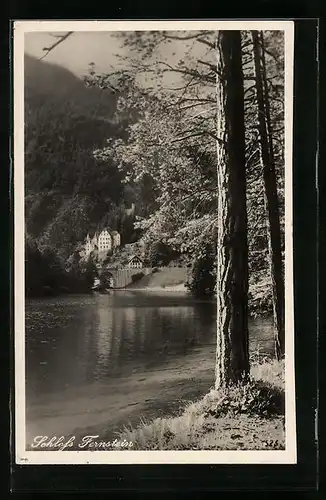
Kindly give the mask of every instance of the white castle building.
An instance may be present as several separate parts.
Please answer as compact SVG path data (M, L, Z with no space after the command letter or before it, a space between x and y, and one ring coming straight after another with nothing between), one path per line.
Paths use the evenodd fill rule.
M121 244L121 239L120 235L118 231L113 231L111 232L112 244L113 248L116 248L120 246Z
M88 256L92 251L96 250L100 253L105 252L109 252L113 250L121 245L121 239L120 235L118 231L114 231L110 232L109 230L105 228L99 233L95 232L94 236L91 238L89 234L87 234L85 242L85 256Z

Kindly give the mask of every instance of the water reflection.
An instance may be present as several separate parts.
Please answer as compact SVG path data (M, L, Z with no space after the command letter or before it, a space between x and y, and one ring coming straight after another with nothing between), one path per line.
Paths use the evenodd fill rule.
M138 371L163 367L171 357L177 357L182 362L183 357L195 350L209 347L206 355L214 357L216 318L216 308L213 302L197 302L182 294L147 295L140 292L112 292L108 295L77 296L28 301L26 305L26 361L27 397L43 393L60 393L70 387L80 387L84 384L104 380L110 377L120 377ZM273 352L271 321L260 321L250 323L251 350L256 350L259 346L262 352Z

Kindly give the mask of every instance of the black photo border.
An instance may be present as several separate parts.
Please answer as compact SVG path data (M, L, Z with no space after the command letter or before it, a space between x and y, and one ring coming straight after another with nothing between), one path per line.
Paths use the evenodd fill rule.
M295 326L295 366L298 451L298 464L291 465L137 465L15 465L15 435L11 435L10 450L10 490L15 493L106 492L123 491L164 492L245 491L316 491L318 483L318 446L316 432L318 350L317 339L317 211L316 165L318 126L318 92L317 85L318 77L317 46L318 19L295 19L294 62L293 202L294 290ZM10 246L7 275L11 272L9 283L13 283L13 199L9 196L11 214L8 238ZM13 364L13 309L14 291L11 285L10 294L11 305L10 320L11 331L10 346L11 391L14 391ZM34 17L29 15L13 16L11 20L36 19L64 19L60 17ZM291 18L268 18L247 17L236 20L291 20ZM14 428L14 406L11 400L11 427ZM116 16L109 18L132 19L122 15L118 9ZM4 183L2 187L8 198L8 183ZM78 20L69 16L63 20ZM7 181L12 182L11 170ZM176 16L175 20L188 19ZM231 17L222 20L235 20ZM138 17L143 20L151 18Z

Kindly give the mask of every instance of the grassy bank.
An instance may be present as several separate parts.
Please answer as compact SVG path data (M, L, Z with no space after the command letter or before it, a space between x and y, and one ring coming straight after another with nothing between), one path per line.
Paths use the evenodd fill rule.
M187 268L177 267L166 267L162 268L154 268L153 272L149 274L144 276L139 280L135 283L128 285L127 289L132 289L165 290L177 290L179 289L186 290L184 286L187 276Z
M253 450L284 449L285 444L284 421L284 362L267 361L263 363L252 363L250 380L246 383L228 389L220 390L213 389L200 400L189 404L180 416L161 418L148 422L144 421L136 428L124 428L118 438L133 442L133 450L194 450L198 449L233 450Z

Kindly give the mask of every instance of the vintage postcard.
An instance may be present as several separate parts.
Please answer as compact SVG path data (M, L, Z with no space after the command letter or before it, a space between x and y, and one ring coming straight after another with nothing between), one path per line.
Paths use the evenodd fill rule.
M292 192L293 21L15 21L13 30L14 106L15 394L16 464L181 464L296 463L296 428L294 358Z

